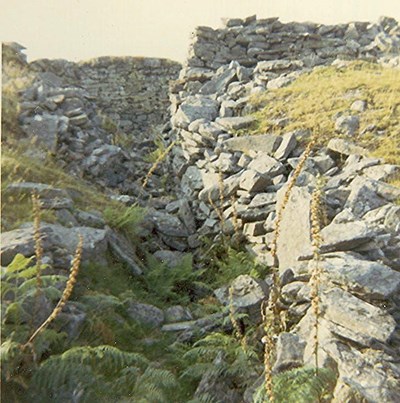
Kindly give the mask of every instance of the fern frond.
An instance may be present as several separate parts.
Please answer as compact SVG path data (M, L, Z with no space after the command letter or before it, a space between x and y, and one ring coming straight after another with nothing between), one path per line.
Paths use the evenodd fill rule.
M6 270L6 274L17 273L22 271L28 268L30 265L34 257L27 258L21 254L17 253L19 254L16 254L12 262L7 266Z
M45 287L54 286L58 284L65 284L65 283L68 279L68 277L60 275L46 275L41 277L42 283L42 287ZM36 278L32 278L22 283L18 288L18 292L20 295L24 295L28 293L31 289L36 289Z
M317 403L321 401L322 396L328 395L333 391L336 381L336 377L332 370L321 368L316 376L315 368L297 368L295 369L283 372L273 377L273 383L274 401L277 403ZM270 402L266 396L265 387L263 383L256 391L253 397L255 403L259 403Z

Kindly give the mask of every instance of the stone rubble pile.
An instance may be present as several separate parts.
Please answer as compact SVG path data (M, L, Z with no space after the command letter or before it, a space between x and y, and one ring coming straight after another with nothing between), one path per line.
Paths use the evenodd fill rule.
M143 124L143 120L156 131L158 126L166 123L168 111L168 82L174 75L180 65L162 59L102 58L86 63L78 64L61 60L40 60L27 64L22 52L24 48L12 43L3 45L4 63L12 63L11 56L16 57L33 78L32 83L24 90L20 91L19 110L19 123L25 136L38 146L27 151L27 155L44 159L50 154L73 175L81 176L96 183L106 189L113 189L122 194L147 197L148 193L141 188L141 182L152 165L144 159L154 148L155 133L150 133ZM159 182L154 187L150 180L150 190L158 195ZM152 117L138 109L145 108L146 102ZM126 137L126 144L118 140L118 134ZM136 70L146 72L142 77ZM152 74L156 75L158 79L150 79Z
M365 59L377 61L385 55L393 66L399 56L399 24L394 20L383 18L377 24L355 23L329 27L315 24L282 24L277 19L257 20L252 17L244 20L228 20L225 28L218 30L202 27L196 31L188 61L177 81L171 86L172 136L180 142L173 150L171 169L177 177L177 191L182 203L189 205L196 225L195 236L208 236L217 241L220 233L245 240L246 246L259 262L272 266L278 264L283 286L282 290L293 330L279 335L276 371L312 364L312 316L308 283L313 266L311 238L311 195L320 177L324 178L324 208L327 217L322 229L321 262L322 272L320 334L320 364L337 372L338 380L334 394L334 402L352 401L360 397L372 402L397 402L400 395L400 336L399 332L400 318L400 189L385 182L400 171L400 167L368 156L367 150L354 144L350 139L359 133L359 114L367 107L356 95L349 115L337 117L335 127L338 135L324 147L313 150L292 190L281 222L276 261L272 258L271 251L277 211L282 203L290 180L304 150L301 144L311 134L305 130L286 132L281 137L270 133L248 136L246 132L255 120L250 115L249 96L284 86L315 65L344 64L339 59ZM268 297L269 278L260 284L240 276L233 283L233 304L239 312L251 312L240 307L242 299L252 301L251 318L260 321L254 313ZM209 382L205 374L200 393L217 393L224 402L233 391L227 386L224 390L224 380ZM221 303L227 305L228 286L214 292ZM276 124L284 128L287 122L284 117Z
M311 134L306 130L287 132L280 136L270 133L250 136L245 133L255 121L250 116L249 96L286 85L315 66L330 64L337 59L366 59L394 65L399 58L400 28L395 19L383 18L377 24L355 23L330 26L308 23L283 24L276 19L260 20L251 18L227 20L225 28L215 30L204 27L197 28L187 63L170 87L171 129L167 135L177 141L170 158L171 183L175 179L175 195L166 195L155 186L149 190L148 211L142 230L143 239L152 233L157 239L149 248L159 260L173 264L185 252L196 252L204 235L216 241L221 233L243 242L259 263L278 267L291 330L279 336L275 372L313 363L313 316L310 307L310 273L314 266L311 239L311 194L323 176L325 222L322 227L321 268L320 365L334 370L338 378L333 402L364 400L374 402L398 402L400 394L400 205L400 189L386 183L400 168L369 156L366 150L347 140L359 132L359 114L367 107L356 95L349 115L337 117L335 129L338 135L324 147L313 150L292 190L281 221L275 262L271 254L276 216L294 171L304 151L303 143ZM137 180L143 178L149 166L142 162L145 139L139 137L136 149L130 150L114 145L110 134L102 126L96 104L123 127L136 130L137 126L127 112L133 105L110 95L126 76L126 60L113 64L111 58L77 66L63 61L41 61L32 66L38 77L22 95L20 123L25 133L63 162L69 171L89 178L107 188L117 188L130 205L142 194ZM21 183L9 185L7 192L30 192L34 187L48 208L57 210L58 224L43 224L44 249L52 251L45 259L61 270L65 270L73 253L78 231L85 234L84 255L101 259L109 250L127 264L136 276L143 272L132 245L106 226L101 216L76 210L72 196L67 192L40 184ZM131 317L167 332L175 332L179 341L192 341L195 334L224 329L222 313L194 320L190 312L181 306L165 312L151 305L130 301L127 308ZM214 291L221 305L230 305L228 288L232 287L232 305L238 313L247 313L255 324L261 323L260 306L268 297L271 279L255 279L250 276L240 276L231 283ZM17 253L33 255L32 224L2 235L2 265L7 265ZM231 401L233 390L224 387L223 379L210 379L206 373L197 394L218 392L220 401ZM143 71L164 69L163 61L148 65L142 61ZM138 112L138 125L146 118L150 126L156 121L146 113ZM126 82L118 96L128 99ZM284 129L288 121L283 118L275 123ZM103 92L100 81L113 83ZM251 402L250 387L243 401ZM168 76L177 67L171 64Z

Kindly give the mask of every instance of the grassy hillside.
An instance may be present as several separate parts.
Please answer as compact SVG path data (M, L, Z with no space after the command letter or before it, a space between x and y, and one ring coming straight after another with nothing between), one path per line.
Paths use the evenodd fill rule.
M333 66L317 68L310 72L302 75L287 87L268 91L252 98L251 103L257 111L253 114L257 119L257 123L254 133L262 133L269 131L280 133L298 129L310 129L319 135L322 143L332 137L339 136L335 131L335 118L341 114L346 115L358 115L360 119L360 129L358 133L352 140L369 149L373 155L384 158L388 163L400 164L400 69L385 68L379 65L370 63L357 61L344 66ZM366 111L358 112L350 110L351 106L355 100L366 101ZM288 124L283 128L273 122L282 118L289 118Z

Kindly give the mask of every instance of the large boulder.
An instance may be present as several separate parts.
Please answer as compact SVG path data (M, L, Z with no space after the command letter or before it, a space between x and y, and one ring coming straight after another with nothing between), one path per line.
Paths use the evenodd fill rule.
M175 127L186 129L188 128L189 124L198 119L203 118L209 121L213 121L218 115L219 106L218 103L210 98L203 96L189 96L180 106L178 110L172 119L172 122Z
M250 321L257 323L261 318L260 309L262 302L268 298L269 292L269 288L265 282L254 278L249 275L240 275L231 283L230 287L223 287L216 290L214 292L217 298L222 304L227 305L232 304L233 308L235 312L248 314Z
M311 240L310 236L311 232L310 216L311 196L309 192L306 188L294 186L292 190L280 223L280 232L277 244L277 255L279 263L279 267L281 272L293 265L297 263L299 257L303 255L305 250L311 250ZM277 198L278 199L277 208L283 203L285 193L287 188L286 186L278 191Z

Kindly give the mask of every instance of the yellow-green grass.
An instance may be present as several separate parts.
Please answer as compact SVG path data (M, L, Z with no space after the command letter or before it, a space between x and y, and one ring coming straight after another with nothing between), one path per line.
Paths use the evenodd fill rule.
M17 196L8 194L5 190L10 183L19 182L34 182L47 184L59 188L69 190L73 195L73 199L77 208L87 211L93 210L102 211L107 208L124 209L122 204L112 200L93 185L82 179L67 173L54 161L50 157L43 161L25 154L27 148L22 145L19 147L14 144L12 147L8 146L3 146L1 160L1 185L2 195L1 206L2 230L10 230L16 228L24 222L32 220L32 206L31 199L25 195L21 195ZM53 211L49 210L44 210L42 216L43 220L49 222L55 222L55 215Z
M272 132L279 134L298 129L309 129L317 134L322 144L331 138L339 135L335 131L335 118L339 113L346 114L358 115L360 119L360 133L370 125L376 125L375 131L367 131L362 135L358 134L351 139L369 149L373 155L384 158L386 162L400 164L400 69L386 68L376 64L358 61L342 67L334 66L316 68L311 72L302 75L287 87L268 91L260 95L253 96L251 102L258 110L253 114L257 119L257 126L253 134ZM362 112L356 112L349 110L354 100L363 100L367 102L367 109ZM289 118L289 124L283 128L276 126L273 121L284 117Z

